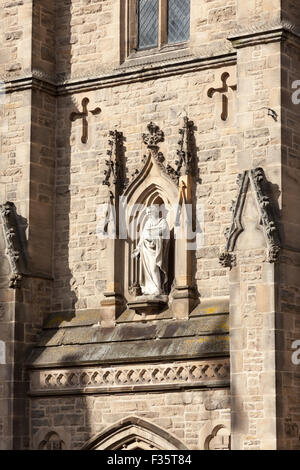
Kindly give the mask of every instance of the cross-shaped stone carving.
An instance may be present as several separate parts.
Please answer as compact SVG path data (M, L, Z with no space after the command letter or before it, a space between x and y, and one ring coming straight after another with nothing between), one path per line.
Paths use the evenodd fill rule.
M82 101L83 112L75 112L71 113L70 118L70 119L73 123L76 119L82 119L82 135L81 139L82 143L86 144L88 140L88 112L89 114L88 107L89 99L85 97ZM98 107L93 110L90 111L91 114L96 115L100 114L101 110L99 107Z
M224 72L221 77L222 85L222 87L218 88L210 88L208 91L208 97L212 98L213 97L215 93L221 93L222 95L222 107L221 120L226 121L228 117L228 98L226 94L229 90L230 89L234 91L238 88L236 85L230 86L228 86L227 81L230 76L229 72Z

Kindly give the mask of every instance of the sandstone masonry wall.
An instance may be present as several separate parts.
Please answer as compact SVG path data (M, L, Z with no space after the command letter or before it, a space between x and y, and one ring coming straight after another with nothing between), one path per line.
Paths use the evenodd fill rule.
M57 72L60 77L70 78L90 76L97 72L108 73L121 64L124 60L124 52L127 42L126 30L127 6L129 0L98 0L94 1L88 0L69 0L57 6L56 32L57 56ZM227 33L236 27L236 0L231 0L210 2L206 0L202 2L191 2L191 37L186 54L193 54L205 57L217 53L225 53L232 49L230 42L225 39ZM140 62L150 62L147 57ZM128 61L127 66L133 65Z
M0 77L7 76L7 77L22 73L30 73L31 65L31 49L32 4L32 0L1 0L0 9L1 7L0 29L1 33L0 48Z
M50 429L57 433L66 444L69 449L79 450L89 440L110 426L124 418L135 416L148 420L175 436L190 449L204 449L204 442L216 425L223 423L230 428L229 394L227 389L202 391L200 390L169 393L164 392L131 394L71 397L57 397L55 401L51 398L36 398L31 400L32 438L32 446L36 449Z
M282 261L278 269L278 288L276 293L278 303L277 326L278 331L277 340L277 377L278 399L277 409L278 419L278 436L280 448L299 449L300 427L299 374L299 366L293 360L293 343L300 339L299 322L299 299L300 277L299 254L299 229L300 221L297 209L300 202L299 179L300 175L299 156L299 131L300 121L299 116L300 104L297 104L292 95L297 89L293 88L293 83L298 80L300 75L299 43L285 44L282 48L282 148L282 184L285 189L282 196L282 209L281 213L283 242L286 248L282 255ZM292 4L288 3L290 13L293 13ZM297 25L300 25L299 17L295 16L298 21Z
M96 213L99 205L106 203L106 187L102 185L104 173L109 130L116 128L124 134L127 177L130 178L145 152L141 137L151 119L165 132L165 142L160 146L167 162L174 165L178 143L178 133L185 111L194 123L200 182L197 186L197 202L202 205L204 216L204 246L197 252L198 264L196 277L201 297L223 296L228 294L227 272L218 264L218 255L224 244L224 231L231 220L230 205L235 190L236 168L236 152L242 141L234 126L234 92L229 93L229 120L222 125L219 120L222 109L221 96L211 100L207 95L208 88L219 87L223 68L214 70L188 74L171 78L166 78L107 88L89 94L89 108L101 107L101 115L89 117L89 141L85 146L81 142L82 123L81 119L71 124L67 117L75 110L80 110L83 94L59 99L57 141L56 206L55 265L55 276L53 296L53 311L59 311L72 308L71 301L76 301L76 308L98 308L99 297L105 289L106 265L109 261L105 241L97 239L96 231L100 215ZM235 85L235 76L233 67L227 67L231 83Z
M292 83L300 78L299 41L293 34L299 27L298 0L214 0L191 1L191 39L188 47L136 59L135 54L125 60L122 54L126 46L124 11L120 10L120 0L68 0L61 2L42 0L0 0L0 78L6 80L8 93L0 110L0 203L12 201L28 226L26 232L29 272L18 291L8 290L9 266L5 253L5 241L0 225L0 300L1 340L6 343L6 364L0 364L0 448L35 448L50 429L57 429L70 447L78 449L90 438L121 418L134 414L146 418L174 434L190 448L203 448L204 438L220 420L229 422L231 405L233 447L241 449L299 448L299 367L292 362L292 342L299 339L300 262L299 257L299 107L291 102ZM204 244L196 253L196 278L200 299L230 296L231 333L232 401L228 403L229 390L77 397L33 398L30 406L31 422L27 421L29 402L27 398L27 371L19 365L39 335L44 317L49 314L99 308L103 293L106 289L107 269L110 259L105 242L95 235L100 216L96 209L107 201L106 188L102 185L109 134L115 128L123 132L128 179L133 174L145 152L141 135L152 120L165 132L165 141L160 147L168 164L175 165L179 129L185 114L194 122L198 164L197 201L203 209ZM248 240L261 229L259 220L248 218L246 222L252 235L240 238L236 267L230 271L220 266L218 258L225 245L224 231L231 223L231 202L236 196L236 177L239 172L263 166L270 188L270 198L281 221L282 254L278 266L266 263L266 247L262 241L253 248ZM70 121L70 113L82 110L82 99L89 97L88 109L101 108L100 115L88 115L89 135L87 144L81 144L82 120ZM237 91L228 90L228 120L221 120L222 98L218 92L211 99L207 93L210 87L219 88L223 72L229 72L228 85L237 85ZM187 72L180 71L181 63L193 57L202 58L202 62ZM291 31L280 34L279 19L292 24ZM104 74L114 75L115 83L105 83ZM153 71L157 67L162 75L147 76L148 68ZM29 426L34 432L29 442ZM60 86L53 86L56 77Z

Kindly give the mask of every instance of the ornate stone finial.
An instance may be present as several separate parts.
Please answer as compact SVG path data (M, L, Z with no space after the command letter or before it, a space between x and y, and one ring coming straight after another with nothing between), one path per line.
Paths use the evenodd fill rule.
M107 152L109 159L104 161L108 169L104 171L105 178L102 184L110 187L115 184L121 191L124 182L123 179L122 167L120 159L121 159L121 150L123 139L123 134L116 130L108 132L111 138L108 143L110 148Z
M155 160L158 167L161 172L169 177L170 181L178 185L178 178L176 174L174 169L169 165L166 167L164 163L166 159L161 151L160 153L158 144L164 141L164 134L157 125L152 122L150 122L147 127L149 132L142 134L143 143L147 146L148 152L144 155L141 158L140 164L138 168L134 168L134 170L131 174L130 180L125 183L126 188L130 187L136 179L142 178L146 171L146 167L150 169L152 165L151 161Z
M149 132L142 135L143 141L149 150L158 150L158 144L164 141L164 134L157 125L152 122L150 122L147 126L147 128Z
M279 257L280 251L280 247L276 245L273 245L269 247L267 257L267 261L271 263L273 263L277 262Z
M236 264L236 255L232 254L234 253L224 252L222 253L219 258L219 261L222 266L227 268L227 267L231 268L235 266Z

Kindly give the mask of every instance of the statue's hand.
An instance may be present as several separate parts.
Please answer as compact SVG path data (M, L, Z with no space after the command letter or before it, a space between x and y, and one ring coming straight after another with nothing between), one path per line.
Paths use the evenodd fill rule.
M132 253L131 257L133 258L137 258L140 254L138 249L135 249Z

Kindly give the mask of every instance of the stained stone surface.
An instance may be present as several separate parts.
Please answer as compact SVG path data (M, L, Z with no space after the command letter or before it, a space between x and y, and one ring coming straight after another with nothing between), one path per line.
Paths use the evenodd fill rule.
M198 358L210 356L227 356L229 351L228 322L228 314L221 314L201 317L187 321L166 321L162 320L154 323L142 323L120 324L112 328L103 328L96 325L69 327L62 327L58 329L50 329L45 330L37 346L28 358L27 363L39 367L51 364L73 364L93 362L101 363L117 362L121 363L128 362L156 360L167 358L177 359L188 358Z

